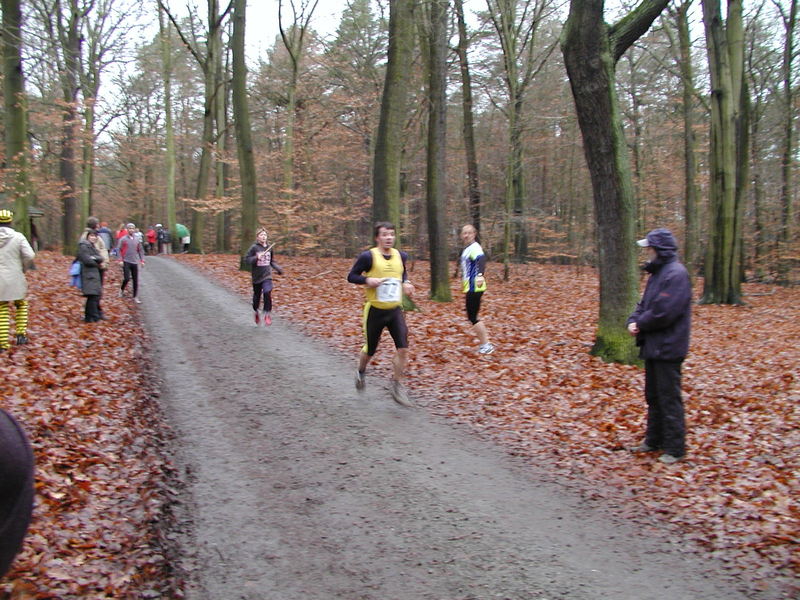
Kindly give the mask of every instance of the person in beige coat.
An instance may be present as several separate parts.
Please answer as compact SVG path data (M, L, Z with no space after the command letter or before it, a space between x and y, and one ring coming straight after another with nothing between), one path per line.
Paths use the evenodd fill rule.
M15 305L16 339L17 346L28 343L27 333L28 319L27 282L23 271L32 265L35 254L26 237L12 228L13 212L4 208L0 213L0 353L9 348L10 314L11 305Z

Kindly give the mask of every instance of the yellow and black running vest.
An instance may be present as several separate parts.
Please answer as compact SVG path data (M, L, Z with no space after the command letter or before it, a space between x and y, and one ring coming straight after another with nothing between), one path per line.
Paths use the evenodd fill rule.
M402 305L402 281L404 268L400 252L394 248L389 249L391 255L388 260L377 247L371 249L372 259L372 267L365 275L372 278L390 278L386 282L377 288L367 287L365 291L368 304L380 309L391 309Z

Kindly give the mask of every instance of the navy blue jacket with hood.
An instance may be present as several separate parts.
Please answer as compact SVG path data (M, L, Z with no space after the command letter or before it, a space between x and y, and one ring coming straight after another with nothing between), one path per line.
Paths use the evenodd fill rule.
M647 242L657 253L657 258L645 265L644 269L651 274L642 297L626 323L637 323L639 330L636 342L640 349L640 357L644 359L665 360L682 360L688 353L691 317L692 292L688 273L683 264L678 261L676 240L670 231L665 229L656 229L647 234Z

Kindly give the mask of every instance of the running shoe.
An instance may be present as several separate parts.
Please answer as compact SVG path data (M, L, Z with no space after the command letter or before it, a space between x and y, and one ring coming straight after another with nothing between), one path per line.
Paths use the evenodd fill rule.
M366 383L365 377L365 373L361 373L358 369L355 374L355 386L358 391L364 391Z
M408 396L404 386L398 381L393 381L391 393L394 400L399 404L406 407L412 408L414 405Z
M663 453L658 459L661 463L668 464L674 464L683 460L685 456L677 456L667 453Z
M630 448L629 447L629 451L633 453L644 453L653 452L658 450L658 448L650 445L645 442L643 442L638 445Z
M20 334L16 336L16 344L19 345L23 345L28 343L28 339L26 335L22 334Z
M140 304L142 303L140 299L137 296L136 298L135 296L134 301L136 304Z
M485 355L490 354L494 351L495 347L492 343L488 342L487 343L480 346L478 352Z
M254 311L254 321L256 326L258 326L260 323L260 316L258 311Z
M267 326L271 325L272 321L270 313L264 313L264 319L263 317L264 323L264 325Z

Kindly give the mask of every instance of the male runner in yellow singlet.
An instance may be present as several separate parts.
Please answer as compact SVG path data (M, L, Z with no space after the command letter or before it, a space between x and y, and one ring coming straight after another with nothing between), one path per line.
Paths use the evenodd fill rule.
M394 248L396 237L394 225L388 222L379 222L373 227L376 246L358 256L347 278L349 282L364 285L366 300L363 313L363 323L365 342L360 354L355 380L357 390L362 391L365 386L365 370L375 353L383 329L388 328L396 347L393 365L392 395L395 401L404 406L413 406L403 384L404 373L407 362L408 346L407 328L402 307L403 294L411 296L415 289L407 278L406 266L407 254Z

